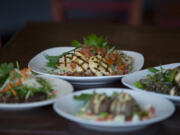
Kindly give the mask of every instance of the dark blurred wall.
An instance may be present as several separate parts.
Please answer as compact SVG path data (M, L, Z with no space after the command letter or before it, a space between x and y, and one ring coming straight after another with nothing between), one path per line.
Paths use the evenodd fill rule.
M53 21L52 6L51 0L0 0L0 38L5 40L9 38L12 34L17 31L24 26L24 24L28 22L29 21ZM164 18L167 16L166 15L164 9L161 9L161 4L160 2L164 3L164 1L179 1L180 3L180 0L144 0L143 14L144 14L142 20L147 20L143 22L145 23L144 24L156 25L161 24L163 24L159 22L164 22L169 19L172 15L170 13L169 18ZM73 19L77 18L78 19L82 18L85 19L90 19L96 16L99 18L103 17L102 15L100 16L97 14L91 14L87 12L77 11L71 11L71 9L68 13L68 16ZM118 17L119 15L118 13L116 14L108 12L103 15L110 16L108 17L113 16ZM129 0L98 0L99 1L131 1ZM126 14L122 14L121 16L121 20L126 20ZM83 1L92 1L96 2L97 0L82 0ZM180 7L180 5L175 12L179 11ZM164 16L166 16L162 19L161 19L163 15ZM163 13L159 15L160 11ZM178 25L180 25L180 22L178 22ZM171 8L174 9L175 6ZM175 22L173 19L173 23ZM89 16L86 15L88 14Z
M50 0L0 0L0 35L7 35L20 29L26 22L31 21L50 21L52 18L51 10L50 5Z

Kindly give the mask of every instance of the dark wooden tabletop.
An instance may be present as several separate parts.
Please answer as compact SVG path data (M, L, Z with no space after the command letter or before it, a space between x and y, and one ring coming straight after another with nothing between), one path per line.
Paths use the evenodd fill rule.
M100 35L104 35L109 40L111 44L116 46L117 48L125 50L131 50L139 52L143 54L145 59L144 68L151 66L155 66L172 63L180 62L180 28L163 28L146 26L137 27L125 26L118 24L98 24L68 23L64 24L52 23L32 22L25 25L24 28L14 35L10 41L2 48L0 50L0 63L5 62L12 62L19 61L21 67L26 67L30 59L34 56L40 52L44 50L52 47L63 46L70 46L73 39L81 41L83 36L93 33ZM0 110L0 134L11 135L60 135L71 135L71 134L75 135L108 134L113 134L132 135L136 134L157 135L162 134L166 135L173 134L180 134L180 108L176 107L176 111L174 115L169 119L159 123L149 126L144 129L138 131L125 133L106 133L88 130L81 127L77 124L67 120L59 116L53 111L52 106L48 106L44 107L34 109L14 111ZM74 86L76 91L86 88L97 87L124 87L119 79L119 81L109 84L94 86L84 86L76 85Z

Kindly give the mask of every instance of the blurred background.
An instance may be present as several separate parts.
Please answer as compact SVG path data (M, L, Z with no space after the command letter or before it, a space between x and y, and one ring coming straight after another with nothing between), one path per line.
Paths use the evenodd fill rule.
M5 43L11 38L13 34L20 30L27 22L34 21L59 22L58 23L74 22L99 23L117 23L125 25L137 26L146 25L161 27L180 27L180 0L0 0L0 46L4 46Z

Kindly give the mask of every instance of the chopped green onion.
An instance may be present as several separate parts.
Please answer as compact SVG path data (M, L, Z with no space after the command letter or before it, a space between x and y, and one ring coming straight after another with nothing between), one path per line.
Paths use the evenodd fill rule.
M80 109L81 110L78 110L77 114L81 115L85 113L85 112Z
M73 40L72 42L72 46L75 47L79 48L82 47L82 44L76 40Z
M140 82L135 82L134 85L135 86L138 88L143 89L145 88L143 84Z
M168 82L173 82L175 74L176 74L176 70L173 70L168 77Z
M108 54L114 51L115 47L114 45L112 48L108 50L107 54Z
M151 67L149 68L148 69L148 70L154 73L158 72L159 70L155 68Z
M108 112L104 112L100 114L101 119L102 118L106 118L107 117L109 113Z
M18 70L20 70L19 63L20 62L16 61L16 66Z

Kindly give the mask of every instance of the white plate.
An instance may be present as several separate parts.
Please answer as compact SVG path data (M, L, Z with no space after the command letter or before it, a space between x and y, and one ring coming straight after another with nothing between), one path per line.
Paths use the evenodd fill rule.
M62 76L48 73L51 69L46 66L46 64L48 61L45 57L45 55L55 56L60 55L63 53L68 51L74 49L74 47L58 47L49 49L46 50L41 52L31 59L29 63L28 62L28 67L32 67L32 70L37 73L47 75L53 77L64 79L71 82L71 83L76 84L86 85L87 84L99 84L106 83L118 80L119 79L125 75L107 76L103 76L85 77L67 76ZM136 52L130 51L122 51L125 53L130 56L132 56L135 60L135 61L133 65L133 72L137 71L141 69L144 63L144 58L142 54Z
M180 96L172 96L165 94L158 93L154 92L151 92L147 90L143 90L138 88L133 85L133 84L141 79L146 78L146 75L149 74L154 74L152 73L146 69L145 70L139 71L136 72L128 75L122 78L122 83L128 87L133 89L137 91L145 92L147 94L155 94L159 96L167 98L173 101L176 105L180 104ZM174 68L178 66L180 66L180 63L174 63L172 64L163 65L161 66L165 69L170 69ZM154 67L160 69L160 66L156 67Z
M68 82L60 79L54 78L49 78L42 75L37 75L40 77L45 79L51 84L53 89L56 90L57 90L56 97L53 98L48 100L34 102L24 103L0 103L0 109L9 110L16 110L29 109L37 107L45 106L51 104L63 96L73 92L73 88L71 84Z
M151 96L144 93L138 92L133 91L128 89L112 88L98 88L98 89L92 89L76 92L68 95L56 101L53 105L53 109L54 109L56 113L65 118L75 122L79 124L84 127L95 130L105 131L114 132L121 132L137 130L143 128L148 125L161 121L168 118L169 117L174 113L175 109L174 104L168 100L167 99L156 96ZM151 104L155 109L155 115L156 116L151 119L143 121L131 122L122 123L114 122L101 122L83 119L75 116L78 110L83 106L83 102L79 101L73 99L74 95L79 95L83 93L92 93L95 91L94 90L98 93L106 93L107 95L111 95L114 91L119 92L123 91L128 93L132 95L135 99L141 106L145 106L149 104Z

